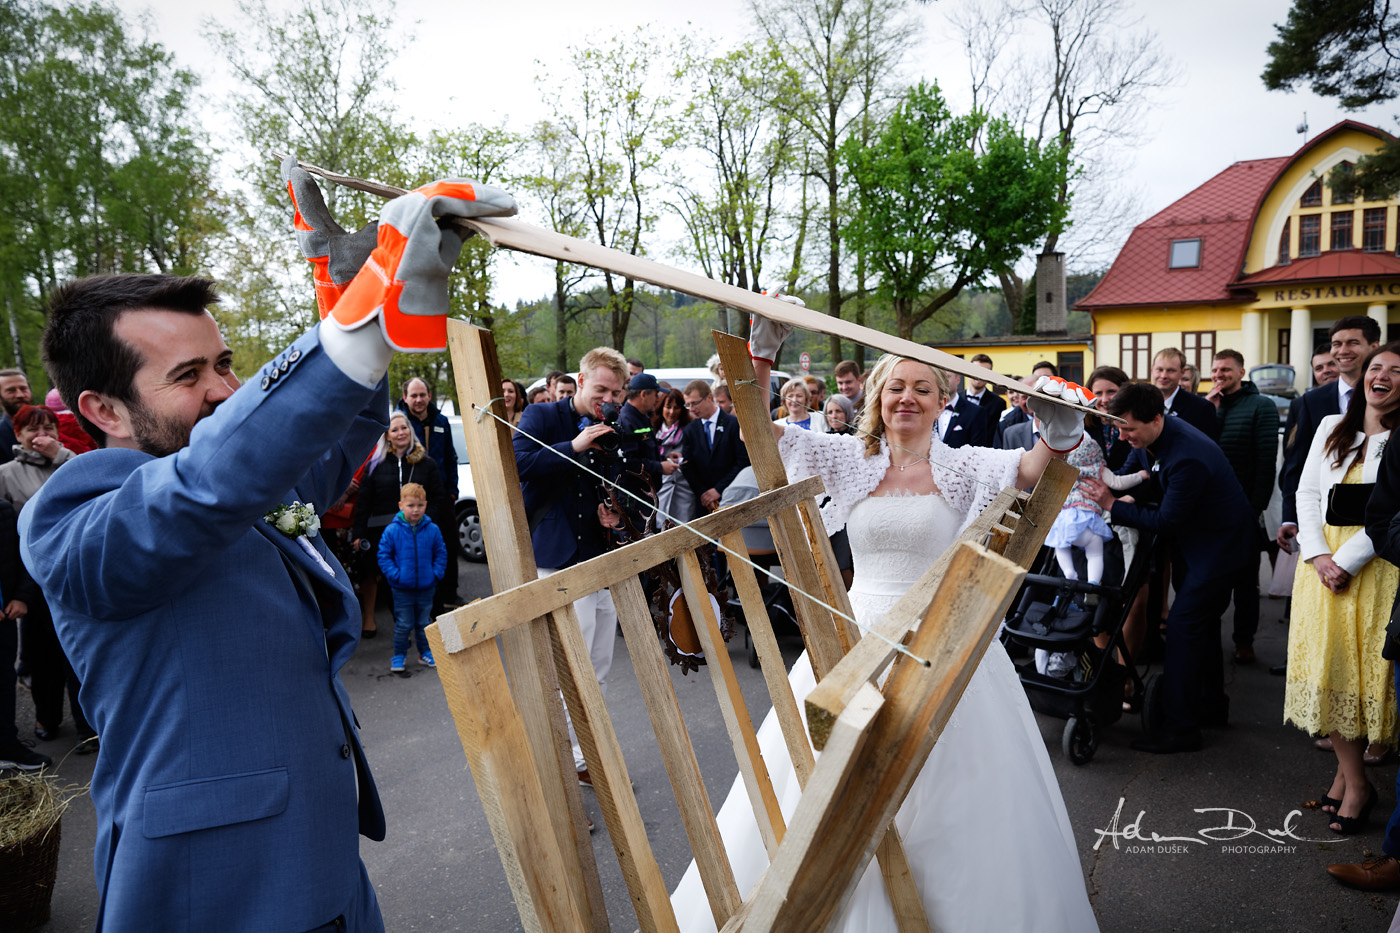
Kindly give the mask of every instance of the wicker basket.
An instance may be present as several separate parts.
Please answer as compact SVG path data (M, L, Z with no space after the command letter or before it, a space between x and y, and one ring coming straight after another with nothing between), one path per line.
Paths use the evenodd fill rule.
M31 827L23 838L0 845L0 930L17 933L38 929L49 920L51 898L56 880L61 833L61 816L66 804L46 781L36 780L32 782L12 778L5 781L7 802L13 803L18 798L22 804L27 797L26 825ZM7 807L0 810L0 825L15 818ZM14 792L23 785L28 785L19 794Z

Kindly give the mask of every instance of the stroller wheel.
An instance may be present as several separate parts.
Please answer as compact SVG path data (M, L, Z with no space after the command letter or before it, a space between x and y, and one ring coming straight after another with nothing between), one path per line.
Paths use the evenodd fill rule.
M1141 704L1141 717L1143 730L1149 736L1159 734L1162 726L1162 676L1161 672L1155 672L1148 677L1145 683L1144 692Z
M1066 722L1062 735L1062 750L1068 759L1077 766L1087 764L1093 757L1097 749L1098 742L1097 729L1092 719L1072 716Z

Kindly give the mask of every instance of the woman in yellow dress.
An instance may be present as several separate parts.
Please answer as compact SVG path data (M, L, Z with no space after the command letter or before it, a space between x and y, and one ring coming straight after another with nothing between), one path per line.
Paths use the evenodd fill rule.
M1322 801L1334 833L1351 834L1363 828L1376 800L1376 791L1364 775L1363 753L1367 741L1394 742L1397 729L1397 710L1391 663L1381 658L1386 626L1400 571L1386 560L1375 558L1374 548L1363 527L1365 503L1392 428L1400 423L1400 341L1375 349L1364 361L1362 382L1353 393L1346 412L1322 419L1311 446L1297 492L1300 558L1294 582L1292 624L1289 632L1285 719L1312 734L1330 734L1338 764L1334 779Z

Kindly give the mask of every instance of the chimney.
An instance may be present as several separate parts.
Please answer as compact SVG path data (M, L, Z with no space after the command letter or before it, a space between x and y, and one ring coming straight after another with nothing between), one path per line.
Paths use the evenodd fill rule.
M1059 336L1067 333L1066 278L1063 252L1049 252L1038 255L1034 281L1036 290L1036 336Z

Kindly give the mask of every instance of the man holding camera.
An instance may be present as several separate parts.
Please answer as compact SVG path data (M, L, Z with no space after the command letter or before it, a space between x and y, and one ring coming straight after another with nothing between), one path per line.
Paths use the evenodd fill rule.
M622 516L605 501L605 490L598 478L578 468L582 465L611 481L617 481L623 468L615 428L605 420L604 404L615 408L629 379L625 357L611 348L599 347L587 352L580 361L577 393L572 397L525 407L513 444L536 562L541 578L606 552L622 528ZM615 646L617 615L608 589L581 598L573 604L598 682L604 695ZM592 786L585 762L571 726L571 740L580 783Z

